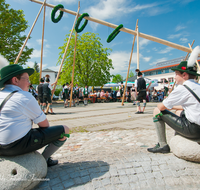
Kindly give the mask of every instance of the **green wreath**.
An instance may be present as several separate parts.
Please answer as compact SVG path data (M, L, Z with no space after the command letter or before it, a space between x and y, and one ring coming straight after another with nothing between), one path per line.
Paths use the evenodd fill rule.
M58 17L56 19L55 16L56 12L61 8L64 8L64 6L60 4L58 4L58 5L54 7L51 13L51 18L52 22L57 23L60 21L63 15L63 11L60 11L60 13Z
M88 16L89 18L89 14L87 13L83 13L79 18L77 21L75 28L76 32L79 33L83 31L83 30L86 26L88 22L89 21L85 19L85 21L83 25L82 25L80 29L78 28L82 20L85 16Z
M107 43L109 43L117 36L120 31L121 28L123 28L123 25L121 24L108 36L107 41Z

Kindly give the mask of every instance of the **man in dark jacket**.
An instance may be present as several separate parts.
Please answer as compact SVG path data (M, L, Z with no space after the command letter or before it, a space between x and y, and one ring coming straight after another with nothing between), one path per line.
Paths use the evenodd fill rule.
M40 107L44 113L43 99L43 89L44 79L42 78L40 79L40 83L37 87L36 90L38 94L38 98L40 106Z

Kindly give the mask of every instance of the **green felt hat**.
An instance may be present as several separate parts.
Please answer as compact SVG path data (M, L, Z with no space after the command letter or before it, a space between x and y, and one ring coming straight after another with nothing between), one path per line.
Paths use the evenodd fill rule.
M187 65L187 61L182 61L176 68L172 68L171 70L176 71L185 72L189 74L191 74L196 76L200 76L200 75L198 72L197 74L197 69L196 65L192 67L188 67Z
M4 87L4 83L13 77L20 74L24 73L28 73L29 75L29 76L33 74L34 73L34 69L31 68L23 69L23 67L19 65L15 64L11 65L9 65L4 67L0 70L0 74L1 78L0 83L0 88Z

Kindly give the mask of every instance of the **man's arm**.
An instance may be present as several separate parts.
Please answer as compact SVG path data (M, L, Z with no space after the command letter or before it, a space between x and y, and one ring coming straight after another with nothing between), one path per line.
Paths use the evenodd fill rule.
M47 119L46 119L43 121L38 123L38 126L41 127L49 127L49 123Z
M160 111L164 111L165 109L170 110L168 109L166 108L163 103L159 103L157 106ZM183 107L181 106L173 106L173 108L171 110L183 110Z

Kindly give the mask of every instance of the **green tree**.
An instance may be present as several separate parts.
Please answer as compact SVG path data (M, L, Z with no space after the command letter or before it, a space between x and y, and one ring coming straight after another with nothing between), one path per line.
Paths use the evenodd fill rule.
M9 6L11 5L5 3L5 0L0 0L0 54L4 56L11 64L13 64L26 38L26 36L20 34L23 32L27 29L28 25L27 26L27 21L25 20L24 15L22 10L15 10L11 8L10 10ZM33 50L32 48L29 49L26 45L21 56L18 62L20 65L24 65L29 58Z
M39 79L40 76L38 63L35 61L33 68L34 68L34 72L29 78L31 84L39 84L40 78Z
M87 32L77 36L76 53L75 67L74 74L74 84L77 83L84 88L85 85L90 86L101 86L109 81L111 77L110 69L113 69L112 60L108 58L109 53L107 52L112 50L108 48L104 48L100 41L100 38L97 36L98 34ZM74 53L75 37L75 33L73 33L63 66L59 81L58 82L59 84L63 84L71 81L73 65ZM63 46L59 47L60 50L58 62L59 63L61 62L68 39L69 35L68 34Z
M117 83L123 81L123 77L119 74L115 74L117 75L114 75L112 81L113 83Z
M130 78L134 76L134 73L131 71L130 70L128 78Z

